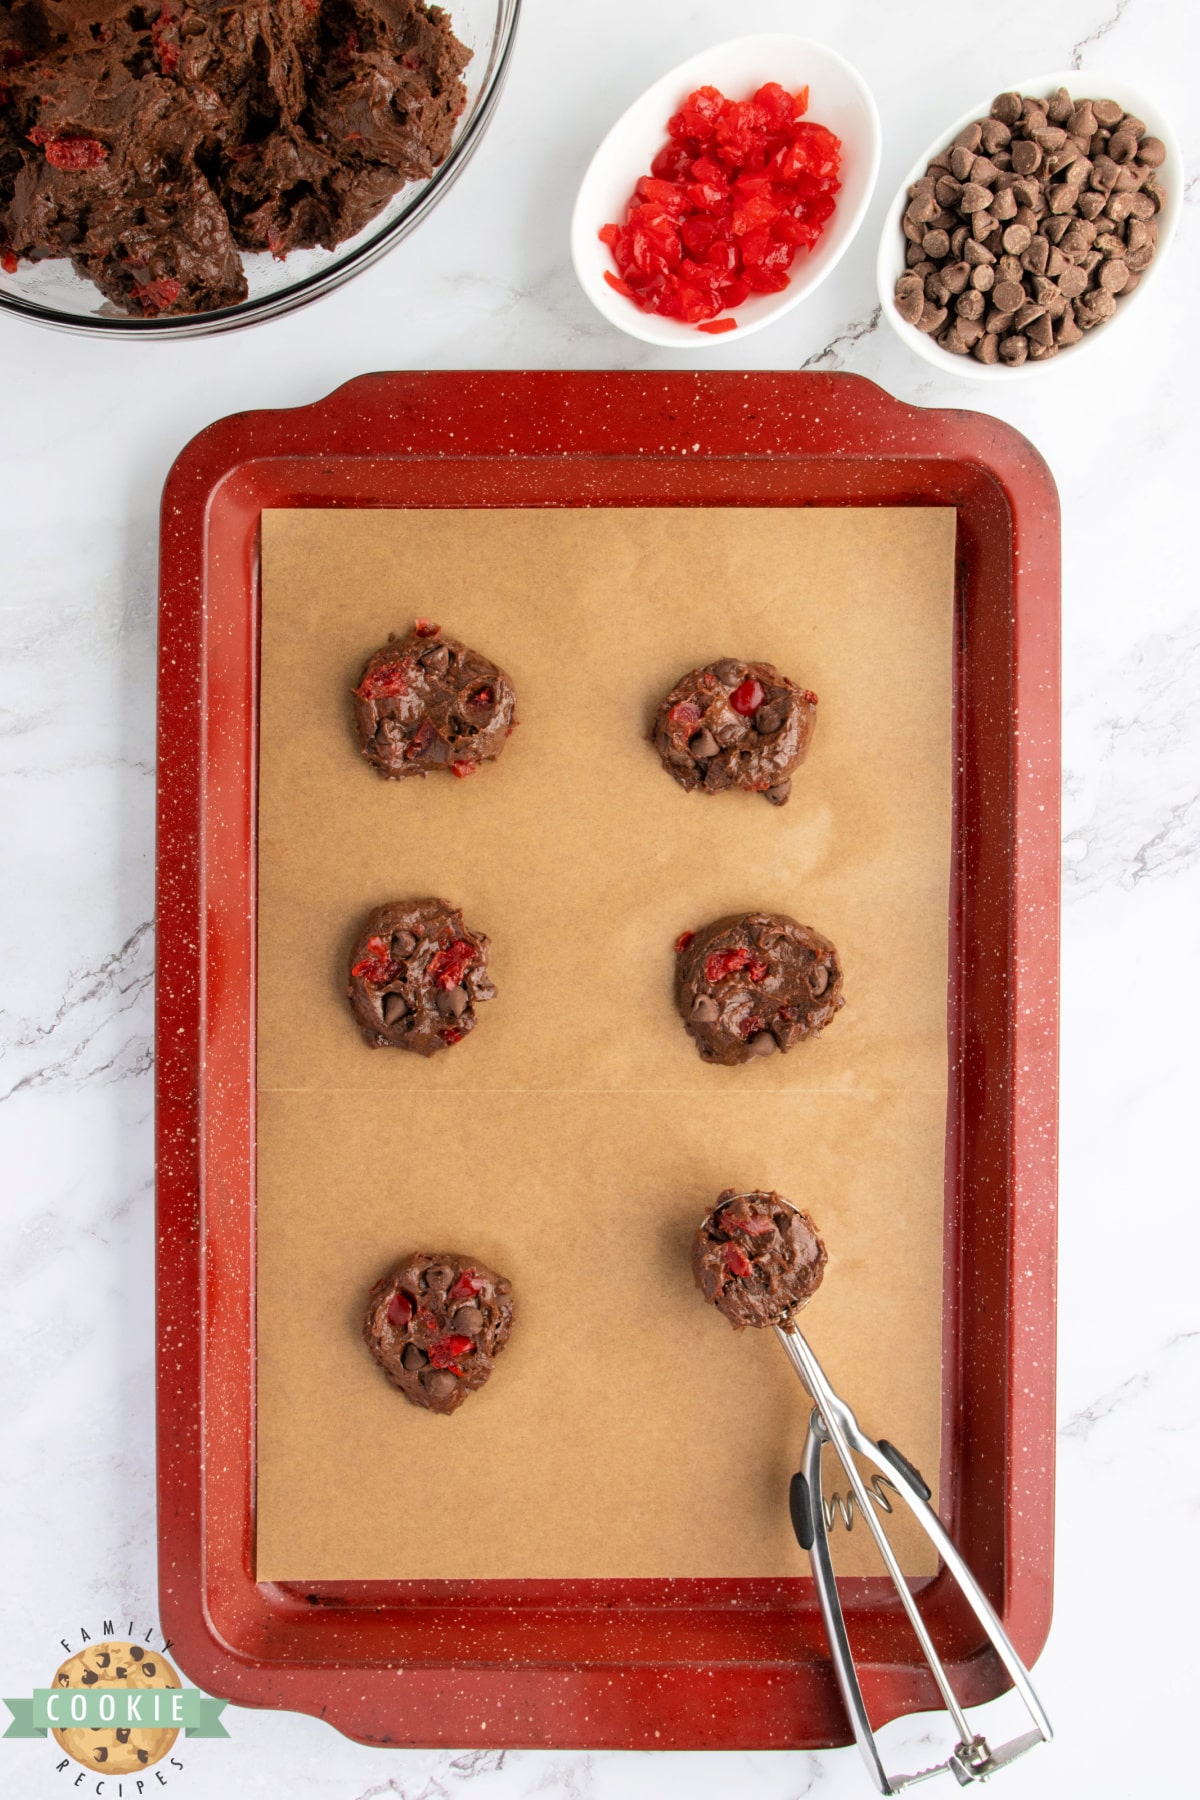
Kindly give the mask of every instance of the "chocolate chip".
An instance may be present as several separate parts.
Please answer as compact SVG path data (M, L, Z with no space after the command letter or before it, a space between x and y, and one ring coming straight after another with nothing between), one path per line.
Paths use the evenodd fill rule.
M102 1764L106 1762L108 1758L108 1749L103 1746L97 1746L94 1750L95 1762Z
M949 253L949 237L946 231L939 228L927 230L922 240L922 247L926 255L932 259L939 260L944 259Z
M1027 358L1029 347L1028 340L1023 334L1010 333L1000 338L999 351L1001 360L1013 367L1022 365Z
M924 308L924 290L920 277L909 276L900 278L896 290L896 306L902 317L911 324L916 324Z
M708 760L717 754L719 747L715 739L707 729L701 729L689 740L688 747L693 757L699 760Z
M421 1374L420 1381L432 1400L445 1400L455 1391L457 1380L454 1374L447 1370L438 1370L426 1369Z
M127 1676L127 1668L120 1666L115 1669L115 1678L119 1680L124 1680ZM149 1669L147 1672L151 1672Z
M1019 222L1014 222L1004 231L1002 240L1007 253L1019 256L1029 248L1033 238L1033 234L1028 226Z
M149 1752L142 1748L137 1748L136 1753L139 1764L145 1765L149 1760Z
M792 786L791 778L789 777L766 790L766 797L773 805L782 806L789 798Z
M99 1678L96 1672L91 1670L85 1669L82 1675L83 1684L89 1686L95 1684Z
M407 1344L403 1352L401 1360L404 1367L411 1371L417 1371L424 1367L428 1361L427 1353L415 1344Z
M390 955L393 960L402 961L412 954L416 946L416 938L410 933L406 931L392 933L390 944Z
M696 1023L710 1023L716 1020L720 1012L720 1008L716 1001L709 996L701 995L694 1002L689 1016Z
M975 214L987 208L991 199L990 191L983 185L969 181L964 186L959 203L959 209L964 214Z
M811 968L808 975L808 986L814 998L820 997L827 989L829 981L829 970L824 964L817 962Z
M434 1264L427 1270L426 1279L427 1285L437 1292L444 1292L450 1285L454 1277L454 1270L443 1264Z
M394 992L389 992L383 995L382 1004L382 1015L384 1026L390 1028L399 1022L406 1014L408 1009L404 998L401 994Z
M98 1665L101 1669L107 1669L111 1661L111 1654L105 1651L99 1651L96 1658ZM135 1650L131 1647L131 1654L140 1659L143 1653L139 1647Z
M740 684L744 673L745 665L731 659L724 659L712 665L712 671L720 682L727 687L734 687Z
M1099 99L1091 101L1092 109L1098 126L1111 129L1119 125L1124 115L1123 110L1113 99Z
M999 311L1007 313L1016 311L1024 299L1024 289L1017 281L1005 280L997 283L992 291L992 302Z
M118 1744L128 1744L131 1732L129 1728L116 1728L115 1734Z
M1138 150L1138 160L1143 164L1152 169L1160 168L1166 157L1166 151L1165 146L1161 140L1152 136L1146 136L1141 139Z
M131 1645L129 1648L130 1657L136 1662L140 1662L143 1658L145 1653L143 1648L139 1645ZM104 1659L106 1664L108 1659L107 1654Z
M774 1035L768 1030L756 1032L748 1041L748 1046L753 1054L760 1057L770 1055L777 1051L778 1045Z
M484 1315L478 1306L469 1305L459 1308L455 1313L451 1322L454 1330L460 1333L474 1335L483 1329Z
M432 675L439 678L446 673L449 661L449 651L447 645L440 644L425 652L420 659L422 667Z
M460 985L448 990L439 990L435 1002L437 1010L442 1016L460 1018L464 1012L468 1003L467 990Z
M1022 98L1018 93L1010 91L998 95L994 100L990 109L992 117L1012 126L1022 115Z
M759 708L754 717L754 728L763 736L769 735L777 731L783 723L786 716L786 704L773 702Z

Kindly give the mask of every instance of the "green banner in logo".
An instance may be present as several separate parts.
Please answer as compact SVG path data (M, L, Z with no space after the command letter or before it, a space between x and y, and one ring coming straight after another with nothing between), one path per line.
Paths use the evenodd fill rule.
M25 1738L46 1735L49 1728L138 1728L183 1729L188 1737L223 1738L229 1736L219 1717L228 1701L213 1698L193 1689L63 1688L35 1689L31 1697L3 1700L13 1717L4 1737Z

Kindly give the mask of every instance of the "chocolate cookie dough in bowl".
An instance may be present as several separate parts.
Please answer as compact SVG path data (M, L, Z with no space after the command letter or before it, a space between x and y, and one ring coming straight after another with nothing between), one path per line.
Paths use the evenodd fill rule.
M381 256L435 204L472 153L491 115L508 62L520 0L461 0L446 10L420 0L284 0L268 9L243 0L191 0L174 8L130 7L113 0L32 0L0 14L0 75L13 100L0 111L0 307L44 324L107 335L177 337L231 329L293 309L330 290Z

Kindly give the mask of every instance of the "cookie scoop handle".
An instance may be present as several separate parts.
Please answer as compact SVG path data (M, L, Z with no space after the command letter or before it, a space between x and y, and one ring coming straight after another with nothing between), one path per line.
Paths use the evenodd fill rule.
M790 1498L793 1527L802 1546L808 1551L836 1677L856 1741L878 1793L892 1795L947 1769L963 1787L984 1779L1040 1742L1051 1740L1052 1730L1025 1667L991 1605L946 1532L931 1503L931 1490L918 1471L888 1440L873 1441L860 1428L852 1410L837 1396L811 1348L795 1326L775 1328L777 1337L814 1403L800 1471L793 1477ZM883 1767L855 1666L833 1567L821 1478L821 1459L827 1445L832 1448L843 1468L861 1518L868 1525L954 1725L958 1742L944 1762L909 1776L889 1776ZM928 1536L991 1643L1030 1715L1034 1729L993 1750L970 1726L881 1523L855 1459L857 1455L883 1473Z

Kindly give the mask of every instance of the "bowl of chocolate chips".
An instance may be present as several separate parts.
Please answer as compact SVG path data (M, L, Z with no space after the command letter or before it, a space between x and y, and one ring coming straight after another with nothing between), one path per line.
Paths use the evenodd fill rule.
M1134 310L1160 266L1179 216L1183 184L1181 152L1169 124L1149 100L1121 80L1071 70L1023 80L970 110L937 138L914 164L888 210L876 265L881 311L904 341L929 363L967 379L1004 381L1108 338L1117 324Z

